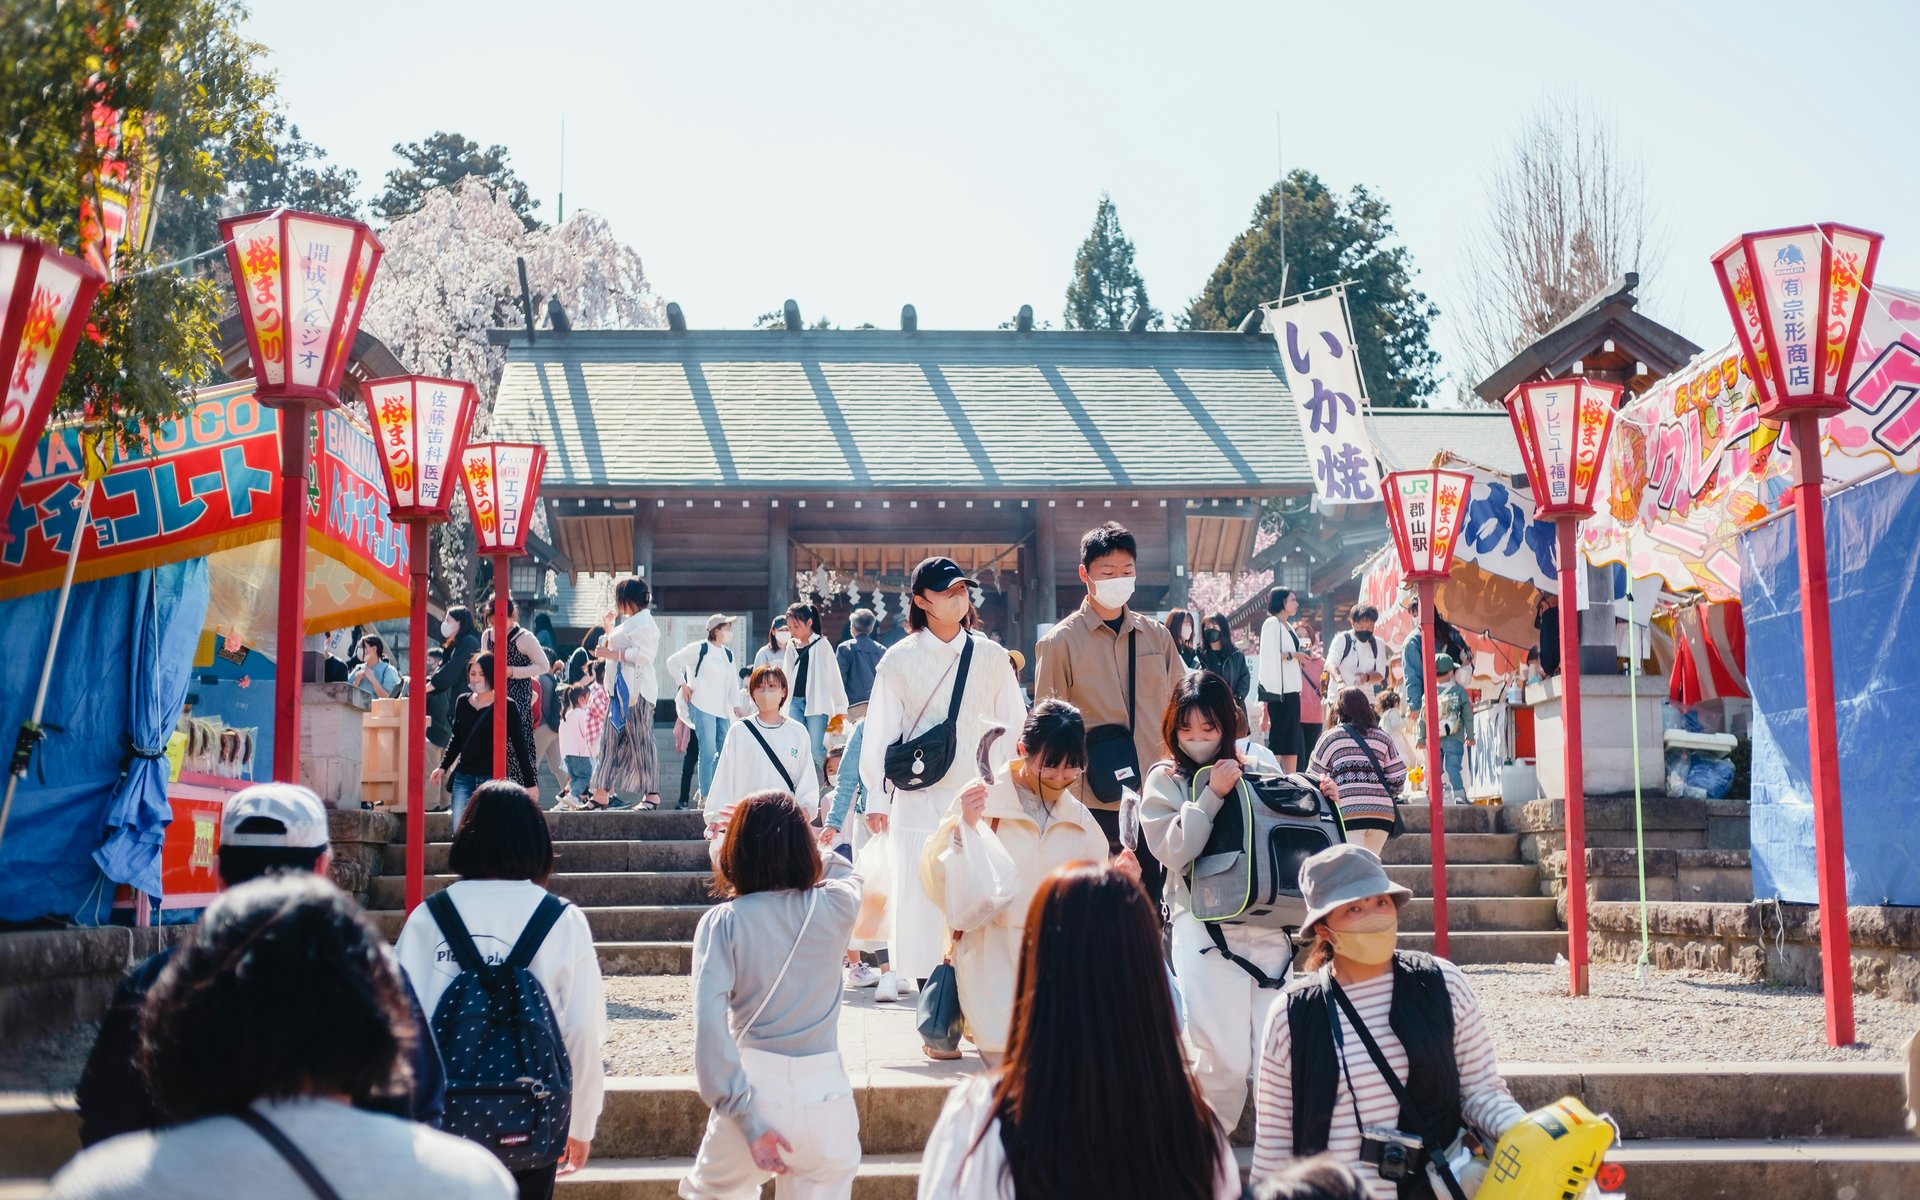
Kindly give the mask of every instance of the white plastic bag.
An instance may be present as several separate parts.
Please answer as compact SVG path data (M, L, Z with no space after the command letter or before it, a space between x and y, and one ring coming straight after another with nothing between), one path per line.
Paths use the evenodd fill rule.
M862 896L861 905L850 938L856 942L871 942L883 940L885 936L889 889L891 885L892 853L889 835L882 833L871 836L857 852L854 863L855 869L862 877Z
M955 821L958 848L950 843L940 856L945 862L945 911L948 927L960 933L984 926L993 916L1012 902L1017 892L1016 866L993 830Z

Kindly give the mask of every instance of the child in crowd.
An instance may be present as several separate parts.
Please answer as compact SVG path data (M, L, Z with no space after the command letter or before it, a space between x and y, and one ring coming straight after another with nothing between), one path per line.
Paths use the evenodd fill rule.
M590 728L592 724L592 685L581 683L563 687L560 691L560 699L564 709L559 735L560 749L568 776L566 785L558 798L558 807L571 809L584 808L593 766L592 756L595 742L590 739Z

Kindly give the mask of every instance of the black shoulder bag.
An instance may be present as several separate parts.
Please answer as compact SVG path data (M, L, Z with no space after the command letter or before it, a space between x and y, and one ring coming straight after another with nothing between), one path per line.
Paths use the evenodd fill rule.
M1120 804L1125 788L1140 790L1142 784L1134 735L1137 670L1137 631L1129 631L1128 640L1127 724L1114 723L1097 726L1086 732L1087 765L1084 775L1088 788L1096 801L1107 804Z
M1403 821L1400 814L1398 795L1389 780L1364 733L1350 724L1343 724L1342 729L1358 746L1367 759L1387 795L1388 799L1394 810L1393 826L1389 833L1389 838L1400 836L1403 831Z
M958 660L957 675L953 685L949 711L945 720L917 737L903 740L888 747L885 753L884 766L885 777L892 786L901 791L922 790L935 784L945 777L955 758L957 746L957 725L975 642L971 634L963 634L965 643ZM915 719L916 725L925 712L925 706Z
M785 784L789 794L797 794L793 777L787 770L775 751L756 726L753 718L749 717L743 723L759 744Z

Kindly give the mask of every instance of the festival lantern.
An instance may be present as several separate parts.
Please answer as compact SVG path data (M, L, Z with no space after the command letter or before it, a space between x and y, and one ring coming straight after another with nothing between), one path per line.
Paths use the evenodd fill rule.
M1845 856L1831 657L1830 602L1822 491L1823 477L1821 419L1849 407L1846 394L1882 239L1881 235L1842 224L1824 223L1742 234L1713 257L1714 268L1756 391L1759 417L1791 424L1810 770L1815 814L1814 831L1822 967L1828 1042L1838 1047L1855 1041Z
M507 641L511 559L524 551L546 458L546 450L537 444L494 442L468 445L461 454L462 477L479 552L493 557L494 739L494 777L507 778Z
M1448 954L1448 927L1445 837L1436 665L1435 596L1438 583L1449 576L1471 491L1472 477L1462 472L1432 469L1392 473L1383 481L1390 523L1403 577L1418 587L1423 648L1426 659L1423 694L1426 724L1426 784L1428 795L1432 852L1434 952L1443 957Z
M219 223L260 404L276 409L281 433L279 599L275 685L274 779L298 782L301 717L301 644L305 631L306 509L309 466L309 428L311 413L340 405L339 391L383 248L365 224L339 218L278 209L223 219Z
M408 913L423 900L425 783L417 760L426 726L426 653L429 642L427 605L431 526L447 520L454 491L453 477L465 446L478 398L472 383L413 374L369 381L362 391L386 481L392 519L408 525L412 582L409 630L409 658L405 904Z
M17 237L0 237L0 363L6 371L0 390L0 518L5 517L29 465L104 277L94 268L41 242ZM4 521L0 519L0 542L5 539Z
M1557 538L1563 749L1567 857L1570 991L1575 995L1588 995L1588 911L1578 636L1577 530L1579 522L1594 515L1594 496L1601 475L1621 387L1580 377L1523 383L1507 397L1506 406L1524 462L1537 517L1555 522Z

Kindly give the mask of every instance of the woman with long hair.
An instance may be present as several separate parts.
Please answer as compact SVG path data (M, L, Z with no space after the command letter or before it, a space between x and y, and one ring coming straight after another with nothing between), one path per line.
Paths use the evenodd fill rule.
M1229 623L1224 615L1213 612L1200 622L1200 646L1197 658L1197 666L1220 676L1227 684L1232 694L1244 709L1253 690L1247 655L1236 646Z
M1176 608L1169 611L1165 624L1168 630L1172 634L1176 648L1182 660L1190 671L1199 668L1198 650L1192 612L1184 608Z
M1042 881L1029 908L1006 1060L1001 1069L956 1085L928 1140L917 1194L924 1200L1226 1200L1242 1195L1238 1169L1224 1131L1209 1109L1183 1058L1171 992L1164 986L1158 914L1135 878L1115 867L1081 863L1061 867Z
M1220 677L1204 670L1180 680L1165 711L1161 727L1172 757L1149 770L1141 810L1142 829L1150 848L1168 870L1166 899L1172 913L1170 962L1179 982L1195 1073L1223 1126L1236 1126L1245 1103L1259 1035L1291 964L1294 950L1285 931L1244 925L1206 926L1192 914L1186 872L1205 847L1222 804L1230 802L1249 764L1235 745L1237 711L1232 694ZM1196 786L1203 768L1208 776Z
M659 808L657 753L653 736L653 715L658 689L655 663L661 632L650 610L653 597L646 579L635 576L622 579L615 585L615 611L605 621L606 634L591 654L612 664L606 685L613 701L594 760L589 808L603 809L622 807L615 793L635 794L643 810Z
M1365 689L1349 686L1339 694L1335 710L1336 722L1330 726L1311 757L1310 770L1333 777L1339 792L1338 808L1349 840L1379 855L1394 828L1396 801L1406 783L1407 768L1395 739L1380 727L1379 717Z
M1300 875L1307 911L1301 939L1311 945L1301 974L1267 1027L1259 1067L1253 1178L1259 1179L1293 1161L1325 1153L1360 1172L1375 1200L1432 1200L1436 1192L1423 1170L1403 1190L1362 1159L1365 1128L1385 1126L1420 1138L1431 1155L1442 1155L1468 1127L1488 1147L1526 1115L1495 1068L1493 1045L1482 1013L1465 978L1450 961L1396 948L1399 909L1412 897L1408 889L1391 882L1376 856L1358 845L1342 844L1321 851L1304 862ZM1395 1076L1390 1083L1365 1043L1369 1037ZM1399 1091L1414 1103L1404 1108Z
M459 699L454 711L451 736L439 767L434 770L429 781L437 788L445 781L449 791L453 825L458 826L469 797L492 776L494 762L493 705L496 701L508 704L507 732L508 736L507 779L533 788L537 779L531 742L517 705L493 692L493 655L488 652L475 653L468 666L469 691Z
M849 1197L861 1155L856 1104L838 1049L841 967L860 903L861 879L846 859L819 849L805 811L788 792L767 790L745 796L737 804L716 858L716 887L727 899L703 915L695 932L692 973L695 1014L695 1072L698 1091L711 1111L696 1161L678 1190L685 1200L731 1200L758 1195L767 1178L779 1177L778 1195L817 1200Z

